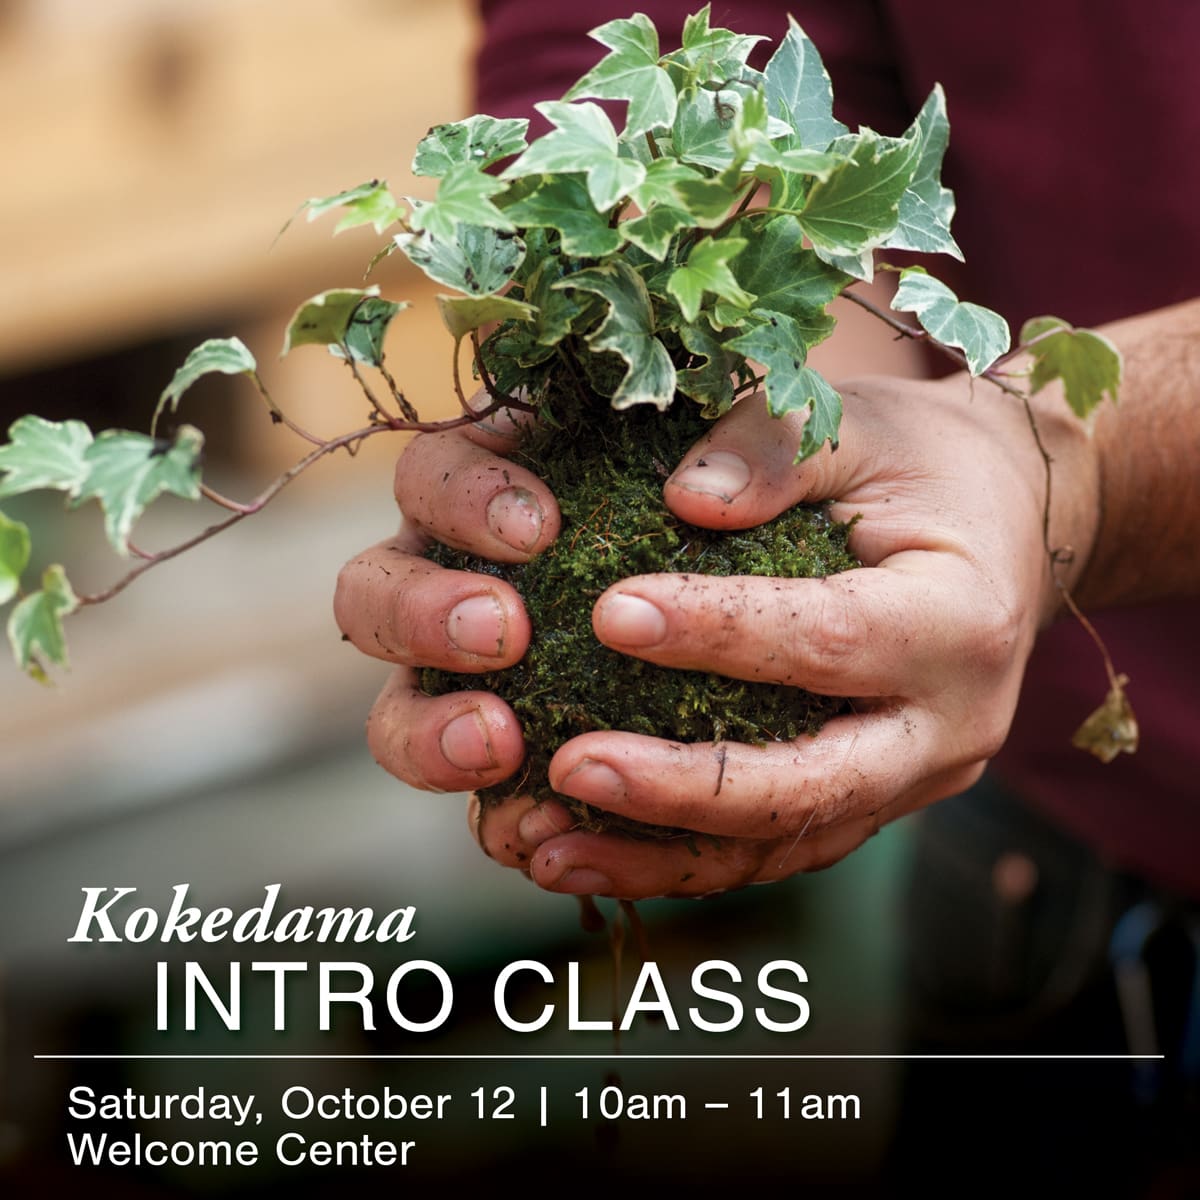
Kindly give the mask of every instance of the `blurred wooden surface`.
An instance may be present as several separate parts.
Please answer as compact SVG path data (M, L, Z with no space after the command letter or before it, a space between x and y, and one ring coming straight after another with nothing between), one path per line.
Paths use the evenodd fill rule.
M228 314L285 313L312 290L356 284L373 246L363 237L330 238L332 218L313 227L301 222L272 247L278 228L305 197L329 194L376 176L385 176L398 194L421 190L408 175L413 145L431 124L465 115L474 8L464 0L432 4L408 0L8 0L0 6L0 142L4 163L0 202L0 371L14 372Z

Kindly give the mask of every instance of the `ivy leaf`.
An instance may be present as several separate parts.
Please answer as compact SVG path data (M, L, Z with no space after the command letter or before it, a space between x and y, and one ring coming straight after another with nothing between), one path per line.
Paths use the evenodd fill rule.
M685 19L682 31L682 49L667 56L668 61L681 64L697 83L720 82L736 77L741 78L747 73L747 59L756 44L766 39L761 36L740 34L725 28L709 28L710 6L706 4L703 9Z
M209 339L191 351L160 396L152 420L151 428L155 429L161 413L169 406L171 413L176 412L182 395L201 377L211 373L256 375L257 366L255 358L239 338Z
M73 503L76 507L92 497L99 502L104 512L106 534L111 545L122 555L128 554L128 538L134 524L148 505L165 491L190 500L198 499L203 435L193 427L183 424L170 442L127 431L109 430L100 433L85 452L87 474Z
M394 242L413 263L421 268L430 279L466 293L484 295L496 292L506 285L525 258L526 245L519 237L484 227L459 226L454 239L435 237L425 230L418 234L402 233L394 236Z
M583 176L578 174L547 176L524 196L508 206L505 211L520 227L554 228L560 232L563 252L575 257L603 257L614 252L620 244L620 233L611 227L606 216L596 210L592 202Z
M530 321L536 314L536 309L531 305L509 297L490 296L484 297L453 297L438 295L437 300L443 321L457 343L470 332L488 323L509 320Z
M1137 720L1125 690L1128 679L1124 674L1113 679L1105 700L1084 722L1072 736L1072 745L1090 753L1104 763L1110 763L1121 753L1135 754L1139 740L1139 730Z
M504 183L485 172L471 162L451 166L440 182L435 201L425 203L409 200L413 207L410 225L415 230L428 230L431 236L454 240L459 224L511 231L515 228L510 219L491 202L491 197L505 190Z
M535 310L532 319L534 339L542 347L553 347L569 334L579 318L593 305L599 307L600 300L590 299L584 304L578 296L553 286L564 275L561 259L550 255L542 261L526 283L525 297Z
M850 282L849 276L825 263L810 249L804 246L802 233L794 219L783 216L774 218L750 238L746 249L734 262L732 270L740 286L757 297L756 307L788 315L809 332L809 347L832 332L833 320L825 312L826 307ZM718 307L717 316L729 324L738 315ZM740 222L734 229L735 234L743 227Z
M377 234L382 232L386 227L402 217L405 210L394 199L382 180L372 180L358 186L327 197L311 198L301 206L301 210L307 210L307 218L310 223L334 208L343 208L347 210L334 229L335 236L348 229L367 224L373 225Z
M527 118L497 118L477 113L465 120L434 126L418 144L412 164L412 174L419 176L443 177L457 164L470 163L479 168L485 168L498 160L518 154L526 148L526 135L529 123Z
M733 407L734 390L731 376L738 362L738 356L730 352L706 320L682 326L678 332L686 349L693 355L704 358L704 363L677 372L677 390L703 405L703 416L714 419Z
M900 200L912 180L918 161L919 147L916 135L912 131L903 138L885 138L865 128L846 145L849 157L823 181L818 180L811 189L804 207L797 219L814 246L833 254L854 256L883 243L897 226Z
M913 125L918 144L918 160L912 183L899 201L899 218L896 231L886 242L887 247L930 253L945 252L962 261L962 253L949 231L955 208L953 192L941 185L940 172L949 137L949 129L944 92L939 84L935 86Z
M808 412L796 461L800 461L819 450L827 440L836 451L842 408L840 396L817 371L805 365L807 349L804 333L799 324L785 314L755 308L752 315L762 321L728 343L729 347L762 364L766 369L765 391L770 415L777 417L790 413Z
M692 219L686 211L666 205L659 205L648 212L621 223L620 232L623 237L659 262L663 261L670 247L671 240L679 230L692 224Z
M664 346L654 335L654 316L649 294L641 278L624 262L619 260L605 266L590 268L566 277L553 286L560 289L576 289L595 293L608 301L610 308L603 322L587 339L594 350L615 352L627 363L628 369L612 399L613 408L623 409L639 403L652 403L662 412L673 402L675 388L675 368Z
M913 267L900 272L900 284L891 304L892 310L912 312L926 331L940 343L962 349L971 375L978 376L995 362L1010 347L1010 333L1006 322L997 314L981 306L959 301L952 290L919 267Z
M341 345L330 345L329 349L336 357L344 358L347 350L354 360L378 367L382 365L384 357L384 340L392 319L400 312L411 306L406 302L394 302L374 296L367 296L354 309L344 332Z
M281 354L286 355L297 346L310 344L324 346L342 344L355 313L365 299L379 297L379 287L373 286L367 289L332 289L315 295L300 305L289 322Z
M848 129L832 115L832 84L817 49L793 18L789 15L789 30L765 67L764 78L768 110L771 115L787 121L799 136L802 147L823 150Z
M0 511L0 604L7 603L18 592L21 577L29 561L31 550L31 541L28 527L20 522L11 520Z
M680 97L672 133L674 151L680 160L719 171L726 170L735 159L731 139L734 119L742 104L741 96L731 89L716 91L694 88L687 91Z
M565 94L565 101L581 97L629 101L624 136L629 139L655 128L671 126L676 108L676 89L669 75L658 65L659 47L657 31L648 17L638 12L630 18L613 20L591 31L588 35L611 51Z
M685 320L690 323L697 320L704 294L711 293L731 303L748 309L756 298L741 288L727 264L749 244L744 238L727 237L722 239L702 238L692 249L685 264L674 270L667 284L667 291L678 301Z
M584 173L587 189L595 209L606 212L643 181L646 168L638 161L620 156L616 134L608 117L599 106L591 102L571 103L558 101L536 103L536 107L556 128L535 141L500 177L507 180L522 178L533 174Z
M1073 412L1081 418L1087 418L1102 401L1106 393L1116 403L1122 375L1122 360L1119 350L1104 336L1091 330L1077 329L1058 318L1047 316L1028 320L1021 329L1020 338L1022 344L1041 339L1028 348L1035 361L1030 381L1034 393L1056 378L1063 381L1065 397Z
M20 418L9 428L9 442L0 448L0 468L5 474L0 483L0 496L9 496L44 488L52 488L74 495L87 473L84 456L92 441L92 433L84 423L72 420L59 423L28 414Z
M821 260L836 270L840 271L853 278L870 283L874 277L874 251L870 248L853 255L843 255L835 254L818 247L814 252Z
M21 600L10 615L7 627L8 636L17 664L30 676L42 683L50 683L43 660L55 665L67 666L67 654L62 619L76 609L79 603L60 565L51 565L42 575L42 588Z

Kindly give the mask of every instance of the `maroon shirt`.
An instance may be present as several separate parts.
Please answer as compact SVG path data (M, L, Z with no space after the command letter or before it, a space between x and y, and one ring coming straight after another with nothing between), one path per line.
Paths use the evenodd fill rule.
M995 307L1014 325L1050 311L1080 325L1093 325L1189 299L1200 276L1200 79L1192 59L1200 42L1200 6L1165 0L1068 0L965 4L958 0L756 0L727 4L715 2L710 23L773 36L751 59L760 67L786 30L790 10L818 47L834 81L835 112L845 123L897 134L907 126L936 81L944 84L953 133L943 175L958 197L954 231L967 259L965 268L943 260L934 267L969 299ZM1119 670L1127 673L1142 732L1140 751L1106 766L1070 745L1071 732L1103 697L1107 685L1097 652L1074 622L1062 621L1040 638L1029 665L1017 718L995 769L1019 792L1114 863L1181 893L1200 894L1200 602L1184 601L1110 612L1094 618ZM583 35L591 28L640 8L656 21L665 51L677 46L682 20L700 1L565 4L526 0L482 0L485 30L477 67L479 108L494 115L529 115L536 100L558 97L595 62L602 48Z

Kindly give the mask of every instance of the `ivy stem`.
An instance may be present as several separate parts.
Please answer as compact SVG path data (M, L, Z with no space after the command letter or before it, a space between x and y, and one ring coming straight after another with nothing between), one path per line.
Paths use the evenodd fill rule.
M202 484L200 490L209 499L230 510L229 516L207 527L192 537L165 550L151 554L138 550L134 552L144 560L104 591L77 596L80 608L102 603L116 596L145 572L194 548L262 510L289 484L322 458L342 448L353 454L364 441L380 433L397 431L440 432L484 420L505 407L532 411L532 406L510 399L501 399L475 412L439 421L402 421L391 417L387 425L377 422L323 442L269 484L254 500L244 504L228 499Z
M388 386L393 398L406 420L413 421L420 420L419 415L415 408L399 388L394 378L385 365L384 357L381 352L378 368Z
M199 489L202 495L207 499L221 507L233 512L248 515L247 506L220 493L201 482ZM148 554L139 555L145 558L152 558L156 556Z
M323 439L312 433L289 418L273 399L256 369L250 373L255 386L267 405L272 421L277 424L282 424L292 432L315 446L323 445Z
M509 398L502 395L497 389L484 363L477 329L472 329L470 334L476 368L488 394L493 400L506 405Z
M356 382L363 392L382 425L391 429L396 429L401 427L396 418L384 408L371 389L359 370L353 354L343 342L341 348L346 362Z

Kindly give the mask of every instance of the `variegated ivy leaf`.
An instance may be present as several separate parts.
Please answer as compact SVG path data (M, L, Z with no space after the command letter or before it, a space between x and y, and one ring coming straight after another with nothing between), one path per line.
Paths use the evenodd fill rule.
M532 319L534 341L540 346L553 347L563 340L579 322L588 320L586 313L594 306L598 307L601 301L592 295L564 291L553 286L564 276L562 259L555 256L548 256L541 261L525 283L525 298L534 308Z
M18 592L22 575L28 564L31 550L31 541L28 527L20 522L12 520L0 511L0 604L5 604Z
M7 633L17 664L32 677L42 683L49 683L46 664L67 666L67 651L62 619L76 609L79 603L61 566L53 565L44 570L41 589L25 597L14 607L7 624Z
M960 302L952 290L918 266L901 271L899 286L891 304L892 310L912 312L926 332L942 344L958 348L963 352L970 374L977 376L990 367L1010 347L1010 334L1007 323L993 311L971 303Z
M955 209L953 192L941 185L942 162L948 142L949 130L944 92L937 84L919 113L914 126L919 148L916 170L911 184L900 200L897 229L884 244L888 248L905 249L929 253L946 253L961 260L963 256L949 229Z
M435 281L472 295L486 295L499 291L508 283L525 258L526 246L520 237L485 227L459 226L453 239L437 238L425 230L418 234L406 233L394 235L394 242L410 260Z
M646 169L641 162L620 155L615 131L609 118L599 106L590 102L571 103L559 101L548 101L534 105L556 128L533 142L525 152L503 172L501 179L510 180L538 174L584 174L588 192L596 209L605 213L643 181Z
M499 160L521 153L526 147L526 137L529 121L525 118L499 118L478 114L464 120L434 126L418 144L412 164L413 175L443 178L455 165L468 163L482 169Z
M437 300L443 322L457 343L468 334L486 324L508 320L530 321L537 313L533 306L509 297L490 296L484 297L453 297L438 295Z
M297 346L304 345L337 346L343 343L355 312L366 299L379 297L379 287L373 286L367 289L333 289L317 294L301 304L293 315L287 328L281 354L286 355Z
M731 137L734 120L741 107L742 97L733 88L713 91L701 88L690 88L680 96L672 134L673 151L681 161L721 171L729 167L735 158Z
M738 283L728 265L748 244L744 238L726 237L721 239L703 238L694 245L689 254L686 263L674 270L667 284L667 290L678 302L685 321L691 323L697 319L705 294L712 294L734 305L749 308L755 301L755 296L746 292Z
M657 31L648 17L636 12L632 17L613 20L591 31L589 35L611 51L565 94L565 101L583 97L628 101L627 119L623 136L628 140L653 129L670 126L675 116L676 89L669 75L659 64L659 47Z
M329 350L335 357L344 358L347 351L354 360L378 367L382 365L384 357L384 343L387 331L393 318L400 312L411 306L406 302L394 302L374 296L367 296L352 312L340 345L330 345Z
M700 364L677 371L676 387L680 392L703 405L703 416L714 420L732 407L734 396L732 376L739 357L726 349L720 336L714 331L705 319L680 327L679 334L685 347L691 354L705 360Z
M756 296L755 306L787 315L806 331L807 345L815 345L832 331L834 321L826 312L826 306L850 283L850 277L821 261L817 255L803 244L803 236L794 219L780 215L746 235L749 245L733 262L731 269L740 286ZM745 315L718 305L716 315L722 323L732 324ZM734 226L733 233L740 236L749 222L743 221Z
M738 79L750 82L755 87L761 78L759 72L747 67L747 60L755 45L766 39L761 36L740 34L725 28L711 28L709 24L711 5L706 4L700 11L687 17L683 24L681 49L666 56L664 61L684 69L689 83L701 84Z
M198 500L203 436L196 428L183 424L170 441L128 431L108 430L99 434L85 452L86 475L73 502L76 506L94 497L103 509L106 534L112 547L122 555L128 554L128 538L134 524L148 505L162 493L168 492L189 500Z
M673 238L678 231L693 224L690 215L681 208L660 204L649 211L631 219L621 222L619 227L621 236L642 250L656 261L662 262L667 254Z
M824 151L835 139L847 132L846 127L832 116L832 84L816 48L790 15L788 33L773 54L764 71L765 90L768 110L771 115L788 122L799 136L801 147Z
M649 294L643 281L625 262L619 260L605 266L590 268L566 277L553 286L560 289L573 289L596 293L609 303L609 311L601 324L588 338L589 346L598 351L613 351L626 362L628 369L612 399L613 408L621 409L642 403L652 403L662 412L672 403L675 390L675 368L664 346L654 334L654 316Z
M519 198L506 207L506 214L522 228L553 228L559 230L563 252L574 257L603 257L614 252L620 244L621 236L611 225L605 214L598 212L589 195L584 177L579 174L549 176L522 181Z
M1066 400L1077 416L1087 418L1107 395L1116 403L1122 377L1122 360L1119 350L1104 336L1094 331L1075 328L1059 318L1047 316L1029 320L1021 327L1020 344L1035 342L1027 349L1035 360L1030 382L1032 392L1036 392L1055 379L1062 379Z
M814 246L835 255L856 256L883 243L895 230L899 217L899 203L917 168L920 146L914 131L902 138L887 138L867 129L833 146L834 153L847 153L847 159L830 173L827 179L815 182L797 219Z
M199 378L211 373L255 375L257 367L255 358L239 338L209 339L192 350L161 394L153 416L152 429L156 428L161 413L169 407L171 412L177 411L180 398Z
M5 475L0 481L0 496L9 496L45 488L57 489L73 496L88 472L84 457L92 441L91 430L80 421L51 422L35 415L26 415L14 422L9 431L10 441L0 448L0 471Z
M751 315L761 322L727 343L729 347L766 367L765 389L769 411L775 417L808 411L796 462L816 453L827 440L836 449L842 409L841 397L817 371L805 365L807 346L805 333L794 320L784 314L756 308Z
M332 209L343 208L346 212L334 229L335 236L348 229L368 224L374 225L376 233L382 233L387 226L402 218L406 210L393 199L384 181L373 180L328 197L309 198L300 208L307 211L307 219L311 222Z
M515 227L510 219L491 202L491 197L505 190L504 184L493 176L486 173L472 162L452 165L440 180L435 201L429 202L409 201L413 209L409 224L415 230L427 230L432 236L450 240L456 236L459 225L480 226L502 231L513 231Z

